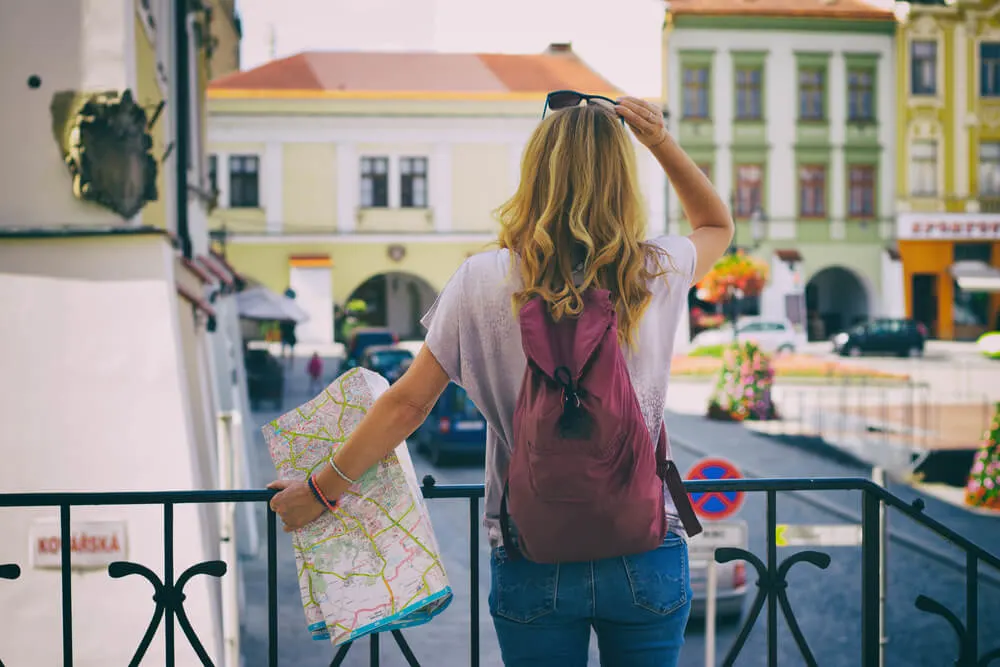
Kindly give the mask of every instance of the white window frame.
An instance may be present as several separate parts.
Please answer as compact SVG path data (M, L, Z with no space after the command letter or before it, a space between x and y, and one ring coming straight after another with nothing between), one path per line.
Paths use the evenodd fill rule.
M940 146L938 141L933 139L920 139L911 142L909 153L909 185L910 195L914 197L937 197L939 192L938 172L940 156ZM925 189L917 187L919 180L922 187L929 178L933 189ZM929 146L932 150L927 152L927 155L919 155L920 150ZM924 165L927 173L923 174L918 172L920 165Z
M425 155L402 155L398 157L399 166L398 173L400 194L399 207L409 209L424 210L430 208L430 157ZM422 206L414 203L406 207L402 202L403 184L403 179L405 175L403 171L404 162L408 160L423 160L424 172L417 177L423 177L423 201Z
M382 154L363 154L358 156L357 168L358 170L358 200L360 209L377 209L381 210L395 208L392 193L392 184L394 173L393 165L394 161L393 156ZM384 206L374 204L374 191L372 194L372 203L366 204L362 188L365 181L364 164L366 160L383 160L385 164L386 196Z
M1000 141L981 141L978 147L978 162L979 168L977 176L978 188L978 195L988 197L1000 197ZM987 153L989 153L986 160L983 159L984 147L988 147ZM990 176L985 168L992 168L992 176Z

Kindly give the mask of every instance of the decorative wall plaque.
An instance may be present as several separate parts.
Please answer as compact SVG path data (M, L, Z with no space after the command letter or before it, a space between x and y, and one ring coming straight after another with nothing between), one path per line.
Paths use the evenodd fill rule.
M156 185L157 163L150 153L152 140L147 131L147 115L143 108L136 104L129 89L120 94L111 93L92 96L78 111L70 130L69 151L66 161L73 176L73 192L77 198L99 204L128 219L137 214L147 202L156 200L158 195Z
M388 247L388 257L393 261L398 263L405 257L406 251L405 246L398 244L393 244Z

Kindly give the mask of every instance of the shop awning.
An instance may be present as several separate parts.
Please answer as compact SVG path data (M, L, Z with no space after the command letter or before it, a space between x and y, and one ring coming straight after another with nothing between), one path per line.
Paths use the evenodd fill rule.
M966 260L953 263L950 268L951 275L957 282L960 289L970 292L1000 292L1000 269L990 266L983 261Z
M299 323L307 321L310 317L294 300L279 294L262 285L254 285L236 294L239 316L245 319L268 321L293 321Z

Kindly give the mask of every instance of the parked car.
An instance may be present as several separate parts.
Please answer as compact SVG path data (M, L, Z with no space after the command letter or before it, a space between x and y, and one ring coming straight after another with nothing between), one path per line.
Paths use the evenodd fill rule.
M741 617L746 597L747 586L746 565L742 560L723 564L715 563L716 573L716 617L725 622L733 622ZM691 617L698 619L705 619L706 607L707 566L692 565L689 570L692 592Z
M737 336L739 341L753 341L766 353L791 353L796 351L798 336L791 322L786 319L775 319L753 316L740 318L737 327ZM720 328L702 331L692 339L691 344L694 349L730 344L734 341L733 326L725 322Z
M374 346L389 346L399 344L399 337L388 328L380 327L356 328L351 334L345 347L345 368L349 369L359 365L367 348Z
M426 419L413 436L419 452L426 454L431 464L438 465L453 455L467 454L484 455L487 426L485 419L468 396L463 388L453 383L449 383Z
M396 346L379 345L367 347L362 357L359 365L382 375L391 384L400 378L413 359L413 353L408 349Z
M864 354L895 354L901 356L919 357L923 354L928 331L924 324L911 319L900 319L882 318L853 327L847 331L836 334L832 339L834 351L843 356L860 356Z
M281 409L283 403L284 385L284 369L280 361L266 349L248 349L243 357L246 370L249 400L252 409L256 410L263 400L271 401L277 409Z

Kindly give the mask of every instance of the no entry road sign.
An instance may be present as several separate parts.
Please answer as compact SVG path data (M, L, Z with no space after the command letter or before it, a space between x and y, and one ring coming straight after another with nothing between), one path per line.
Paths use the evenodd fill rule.
M732 516L740 510L745 500L745 493L732 491L720 492L695 492L690 495L694 510L702 518L712 520L721 520ZM728 460L720 458L706 458L697 461L687 474L687 480L717 480L742 479L742 475L737 467Z

